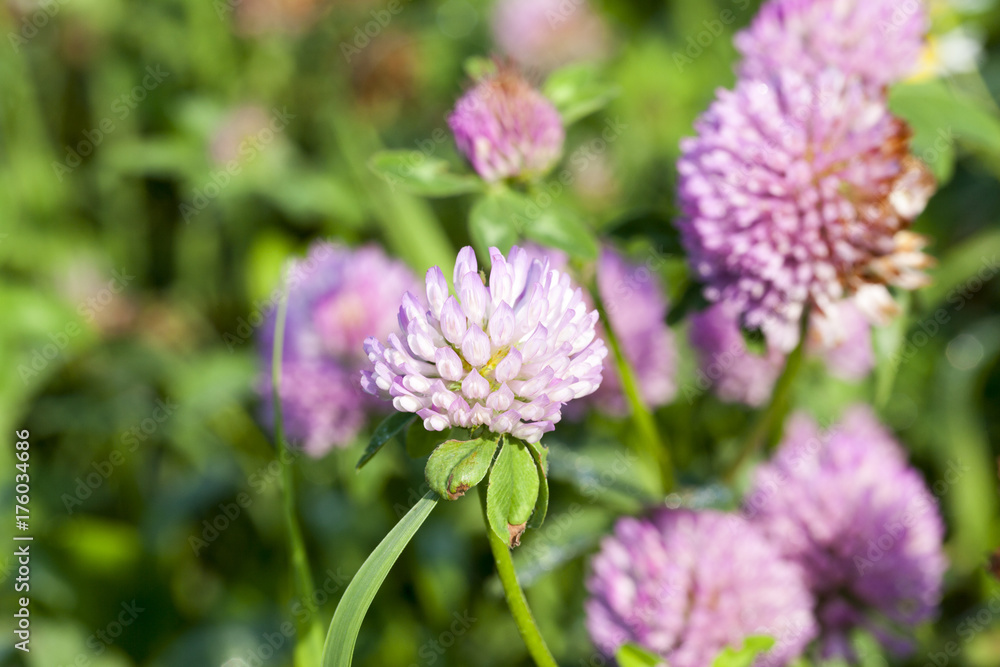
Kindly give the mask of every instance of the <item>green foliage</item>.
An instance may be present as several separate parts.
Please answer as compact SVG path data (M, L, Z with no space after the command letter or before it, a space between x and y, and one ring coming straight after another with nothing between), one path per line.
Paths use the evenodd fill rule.
M524 206L520 198L507 188L498 188L477 199L470 212L469 223L470 235L474 246L478 252L486 256L490 247L496 247L505 254L517 243L522 229L519 224L524 216Z
M505 543L512 547L517 546L536 505L539 493L539 475L531 453L525 444L515 440L509 440L502 445L490 473L487 491L487 514L491 528Z
M668 667L666 661L659 656L648 651L636 644L629 643L620 647L616 653L615 659L620 667Z
M735 649L726 647L712 663L712 667L751 667L757 657L771 649L775 644L774 638L766 636L750 636L745 639L741 648Z
M370 168L378 175L394 190L398 187L410 193L430 197L446 197L478 191L482 188L482 183L477 177L450 173L448 163L443 160L429 157L418 151L382 151L372 157L369 163Z
M542 91L552 102L562 117L565 124L570 125L603 108L618 95L617 88L601 81L598 71L591 65L582 64L568 66L554 72L548 77Z
M491 466L498 445L497 438L480 438L468 441L450 440L438 446L430 456L425 469L426 478L430 488L443 498L453 500L465 494L467 490L475 486L485 477Z
M323 667L350 667L358 634L367 611L386 576L406 546L437 504L438 500L434 493L429 492L412 507L371 553L352 580L339 603L330 625L323 652Z
M934 80L918 83L905 83L893 87L890 93L890 107L914 128L913 149L914 153L928 163L939 180L945 183L952 177L955 155L954 143L956 139L973 149L987 152L995 156L1000 154L1000 120L997 116L996 103L973 98L940 80Z
M377 417L352 441L321 455L276 452L267 417L264 345L283 264L319 239L352 246L377 243L421 274L434 264L449 273L458 247L542 242L570 253L572 269L591 280L599 244L613 244L648 265L671 293L669 319L679 364L676 400L650 415L674 455L679 481L672 503L730 509L738 504L758 455L730 482L721 478L761 411L722 402L702 386L687 329L690 314L706 305L676 234L676 158L694 120L734 78L732 34L750 21L758 3L590 3L612 23L616 45L603 61L556 70L542 86L569 124L559 170L535 183L485 184L462 166L445 117L472 78L490 72L488 3L408 3L383 26L374 15L389 7L327 2L315 17L281 9L318 3L90 0L78 3L12 3L0 16L7 50L0 66L0 176L0 297L0 432L31 431L32 645L26 667L84 664L106 667L180 667L237 663L306 667L301 623L326 625L344 598L360 620L360 564L426 491L426 459L443 441L473 438L466 429L430 434L410 414L380 428ZM992 273L1000 248L1000 122L997 115L999 9L968 15L935 14L935 28L963 24L985 37L981 71L894 86L890 103L915 128L914 153L930 164L943 185L915 226L938 261L931 286L914 292L904 318L876 333L877 370L858 382L836 380L809 354L789 395L791 408L834 418L851 402L872 402L933 491L946 523L949 567L939 618L917 632L917 657L939 653L956 641L954 664L997 665L998 632L985 627L967 644L954 633L994 592L982 564L1000 542L996 460L1000 453L1000 283ZM654 469L629 448L642 441L632 419L588 412L564 416L542 447L506 441L503 468L479 482L481 492L508 473L507 504L530 529L512 556L536 617L560 665L587 664L595 655L583 622L587 561L618 518L662 505ZM523 644L499 595L477 506L466 500L434 511L384 579L357 634L355 663L395 667L432 663L442 667L527 667ZM285 462L294 473L296 512L315 585L315 612L292 583L282 489ZM97 639L133 600L146 610L109 645ZM686 50L724 9L736 16L694 58ZM0 495L14 497L13 449L0 445ZM0 554L0 581L12 586L14 557ZM599 152L592 149L610 123L623 130ZM285 110L294 117L277 132L261 130ZM170 74L146 88L147 66ZM405 433L406 446L371 455ZM18 661L8 642L0 662ZM0 531L10 544L10 521Z
M373 433L370 442L356 465L359 470L378 453L386 443L409 426L416 420L416 416L410 413L398 412L393 412L380 423Z

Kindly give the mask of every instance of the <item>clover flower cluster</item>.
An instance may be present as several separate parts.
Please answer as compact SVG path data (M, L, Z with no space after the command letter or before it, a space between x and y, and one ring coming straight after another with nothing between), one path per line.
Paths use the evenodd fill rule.
M384 344L372 336L363 343L372 367L363 372L362 385L367 392L391 400L397 411L417 413L428 430L439 431L452 427L475 428L482 426L494 433L508 434L534 444L561 419L561 408L567 401L592 394L601 383L603 361L608 351L596 332L598 313L587 305L581 289L573 285L568 275L552 268L547 260L531 259L525 250L515 246L506 257L495 248L489 249L492 266L488 281L480 274L474 251L468 246L459 252L452 278L457 294L452 295L440 267L429 269L426 279L426 303L411 293L404 295L399 312L400 334L391 333Z
M708 665L725 646L739 646L749 635L766 634L776 639L775 647L754 665L786 665L801 654L814 638L823 657L855 658L850 648L849 633L858 628L868 629L894 650L907 648L898 632L929 618L938 604L946 563L942 548L943 524L935 501L919 473L908 465L902 449L865 408L852 408L840 424L823 434L809 418L796 417L772 462L760 467L741 513L728 515L716 511L660 510L645 519L622 518L592 561L588 582L587 627L596 646L611 657L622 644L633 641L679 667Z
M739 80L733 90L724 90L695 124L697 136L682 140L678 187L681 215L677 222L693 273L704 286L704 296L718 307L693 321L692 342L699 351L703 371L722 398L758 405L766 400L785 355L800 343L800 321L808 309L808 350L826 361L833 374L852 381L865 376L874 364L869 327L886 325L900 311L887 287L911 290L925 285L932 260L922 252L928 241L908 229L937 188L932 174L909 150L911 130L888 110L885 87L916 70L929 21L920 0L768 0L749 28L737 35L735 43L744 57L738 66ZM739 349L739 327L763 332L767 349L761 356Z
M808 77L830 68L857 75L875 87L895 83L916 70L924 48L929 22L923 0L769 0L761 9L750 26L735 37L735 45L744 57L738 71L744 78L759 78L792 66Z
M816 602L816 617L821 629L823 656L853 658L849 640L851 630L860 627L870 630L891 648L903 653L909 643L897 636L898 631L929 619L939 603L946 561L942 548L944 529L936 500L919 473L907 464L904 451L864 405L849 410L839 425L822 434L813 420L802 415L793 419L773 461L759 468L748 498L761 497L746 510L785 557L800 565Z
M535 89L512 67L502 64L496 73L485 76L458 101L448 120L458 148L479 175L486 181L493 182L511 178L532 180L547 173L561 157L565 132L559 113L548 99Z
M622 644L633 642L665 658L671 667L703 667L710 664L726 646L739 646L750 635L766 635L776 638L776 646L760 664L783 665L800 654L816 633L811 598L799 568L783 558L756 527L741 517L714 511L660 510L648 519L625 518L618 522L613 535L604 539L600 552L593 560L587 586L591 596L586 605L588 630L597 648L611 657Z

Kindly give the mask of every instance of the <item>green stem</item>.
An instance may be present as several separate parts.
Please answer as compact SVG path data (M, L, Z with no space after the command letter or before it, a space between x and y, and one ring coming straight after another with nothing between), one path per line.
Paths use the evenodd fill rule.
M775 385L769 405L758 417L739 455L724 477L727 481L731 481L746 461L763 447L769 449L775 445L780 437L781 426L791 407L791 391L803 363L807 334L809 312L807 308L801 323L799 342L795 349L787 356L782 373Z
M306 666L317 665L322 656L323 632L317 608L313 601L315 589L302 534L295 511L293 459L284 436L281 408L280 385L284 332L288 301L287 283L285 283L278 308L272 357L272 395L274 411L275 434L282 477L283 510L292 550L291 554L293 574L298 597L310 612L313 621L301 621L299 630L304 638L303 661Z
M487 514L487 484L479 484L479 493L487 536L496 564L499 577L511 612L519 632L533 660L538 667L558 667L539 630L517 579L509 547L492 529Z
M652 413L643 400L635 373L625 356L605 310L599 299L595 299L600 316L604 322L607 341L614 356L616 368L621 380L623 392L630 407L632 419L638 433L637 443L633 446L637 452L655 464L660 473L661 494L669 493L675 485L671 455L666 443L662 436Z

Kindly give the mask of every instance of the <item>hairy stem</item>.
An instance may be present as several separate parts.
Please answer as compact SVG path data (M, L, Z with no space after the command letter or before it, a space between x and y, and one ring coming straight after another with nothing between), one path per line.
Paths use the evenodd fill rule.
M487 536L495 560L498 573L509 607L518 630L533 660L538 667L558 667L539 630L517 579L509 547L491 528L487 514L487 484L479 484L479 493Z

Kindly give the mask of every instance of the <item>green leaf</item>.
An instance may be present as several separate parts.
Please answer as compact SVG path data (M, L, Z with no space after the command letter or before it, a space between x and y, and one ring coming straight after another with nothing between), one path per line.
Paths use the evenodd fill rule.
M508 189L502 189L490 193L478 199L471 209L469 223L470 234L475 248L485 256L489 247L496 247L506 255L518 239L517 219L524 215L524 206Z
M542 91L559 111L565 125L570 125L580 119L604 107L620 93L616 87L600 80L597 70L593 65L577 64L565 67L552 73L545 82Z
M425 476L430 487L442 497L451 500L455 500L481 481L488 472L498 445L497 440L481 438L467 441L451 440L443 443L432 452L425 469Z
M501 446L500 452L492 468L487 489L487 513L491 527L498 536L511 547L517 546L536 503L539 491L539 479L534 459L526 446L518 442L508 442Z
M996 276L1000 267L997 259L1000 254L1000 230L987 228L968 238L959 244L950 248L946 255L940 257L937 268L931 271L932 284L917 293L926 311L931 311L943 306L950 309L960 307L982 288L986 281Z
M612 224L607 231L609 235L624 240L631 240L636 238L647 239L652 243L656 252L664 256L674 256L683 257L685 253L680 239L680 232L669 217L656 211L647 211L628 216Z
M452 429L447 429L443 431L430 431L424 428L422 420L417 419L410 426L406 434L405 441L406 451L411 458L423 458L432 453L437 446L451 437Z
M532 208L527 209L528 216L527 223L524 229L526 237L539 243L566 251L570 255L584 259L596 259L598 252L598 245L591 230L570 210L555 203L544 208L534 203Z
M448 163L443 160L429 157L419 151L382 151L374 155L369 162L370 168L387 182L394 191L397 187L414 194L430 197L447 197L482 190L483 184L477 177L450 173Z
M908 329L910 306L912 299L911 292L902 292L895 297L902 311L902 316L896 318L886 326L872 328L872 339L876 358L875 379L876 385L874 404L877 409L883 408L890 399L896 376L902 359L900 353Z
M954 157L954 138L970 146L987 151L995 155L1000 155L1000 120L985 101L981 101L952 89L941 79L923 82L898 84L890 90L889 100L892 111L907 121L914 130L913 146L914 154L930 166L940 181L947 181L951 175Z
M374 432L368 445L356 466L357 470L361 468L394 436L407 427L412 420L416 419L416 416L410 413L395 412L381 422Z
M496 61L492 59L474 56L465 60L463 64L463 69L470 78L477 81L497 73L498 69Z
M705 309L710 305L703 293L704 286L697 282L691 281L687 286L681 296L676 302L672 304L666 318L666 323L671 326L680 322L688 315L693 312L699 312Z
M665 660L659 656L633 643L622 645L616 653L615 659L620 667L665 667L667 664Z
M548 448L539 443L525 443L535 463L539 481L539 493L534 511L528 523L528 528L537 528L543 524L546 516L549 500L549 489L547 480L548 468Z
M350 583L339 603L332 619L323 652L323 667L350 667L357 636L366 612L389 571L405 547L439 501L434 491L428 491L396 525L369 556Z
M766 652L774 646L775 641L772 637L756 635L747 637L740 649L725 648L713 662L711 667L750 667L758 655Z

